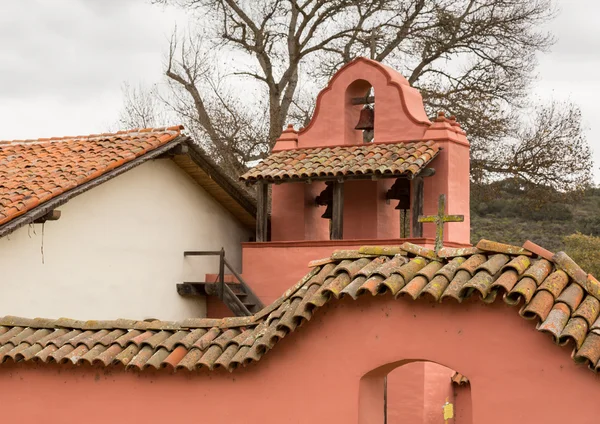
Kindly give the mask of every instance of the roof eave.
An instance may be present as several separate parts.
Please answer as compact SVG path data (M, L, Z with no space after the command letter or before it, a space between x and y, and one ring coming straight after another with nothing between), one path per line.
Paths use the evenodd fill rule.
M256 218L257 208L256 200L253 198L240 187L210 158L206 154L190 137L187 141L190 158L212 178L218 185L222 187L224 191L241 205L252 217Z
M33 208L22 215L16 217L4 224L0 226L0 238L5 236L26 225L33 223L33 221L42 217L52 210L64 204L75 196L79 195L136 167L151 159L153 159L165 153L178 145L188 141L189 137L180 135L165 144L142 155L132 160L97 177L59 195Z

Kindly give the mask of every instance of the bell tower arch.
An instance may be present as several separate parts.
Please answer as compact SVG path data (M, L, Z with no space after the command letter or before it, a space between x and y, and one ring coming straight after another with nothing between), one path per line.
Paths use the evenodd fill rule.
M364 133L370 130L366 128L359 129L357 123L361 123L365 124L365 120L370 122L368 126L373 126L372 133L369 139L374 140L374 125L373 117L365 118L370 113L367 108L374 108L374 104L373 87L369 82L363 79L358 79L350 84L345 91L345 107L344 111L345 123L345 144L360 144L365 142L365 136L369 138L368 134Z
M367 97L371 89L375 92L378 111L375 115L375 142L396 142L420 140L431 124L425 113L420 93L409 85L408 81L396 71L378 62L360 57L342 67L333 77L326 88L319 93L313 117L307 127L298 132L298 147L311 147L331 145L363 144L361 133L354 129L359 119L360 112L365 103L356 104L353 100Z

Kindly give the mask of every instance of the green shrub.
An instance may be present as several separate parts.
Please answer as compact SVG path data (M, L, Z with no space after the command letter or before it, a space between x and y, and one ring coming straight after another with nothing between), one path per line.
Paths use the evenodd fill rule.
M600 216L594 216L596 217L585 218L581 220L578 224L578 230L581 234L595 236L600 236Z
M564 238L565 247L565 251L585 272L593 274L596 278L600 278L600 237L589 236L577 233Z

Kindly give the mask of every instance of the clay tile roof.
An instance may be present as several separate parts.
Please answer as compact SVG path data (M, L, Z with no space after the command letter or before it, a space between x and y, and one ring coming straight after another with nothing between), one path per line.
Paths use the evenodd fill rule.
M419 250L407 243L396 248L372 246L353 251L336 252L328 261L321 261L301 280L287 291L276 301L253 316L217 319L193 318L178 322L117 320L109 321L77 321L63 318L56 320L9 317L0 318L0 363L9 360L82 364L86 363L103 366L120 365L139 370L152 369L189 370L225 368L230 371L259 360L283 338L291 334L326 304L342 297L358 298L363 295L382 295L414 299L425 297L441 302L451 298L460 302L473 295L487 304L501 298L508 304L519 306L518 312L523 318L537 321L537 330L549 334L557 344L573 344L575 362L587 363L592 370L600 370L600 284L592 275L587 275L564 253L553 254L550 260L532 253L537 247L529 242L531 250L482 240L476 249L447 249L448 257L430 258L409 253ZM453 383L465 384L467 379L457 375ZM397 307L410 307L405 303L399 303Z
M270 182L300 179L331 179L339 176L348 177L379 175L415 177L439 152L439 147L432 141L426 142L402 143L373 143L358 145L306 148L281 151L272 154L255 167L240 177L242 181L253 183L259 180L266 180Z
M451 378L451 383L458 386L461 386L469 384L469 381L467 377L460 373L456 372L455 373Z
M76 190L86 183L100 178L108 172L127 165L131 165L139 158L153 152L158 155L165 148L177 143L183 126L174 127L139 129L94 135L28 140L0 141L0 237L3 233L1 226L39 206L42 210L45 203L65 193Z

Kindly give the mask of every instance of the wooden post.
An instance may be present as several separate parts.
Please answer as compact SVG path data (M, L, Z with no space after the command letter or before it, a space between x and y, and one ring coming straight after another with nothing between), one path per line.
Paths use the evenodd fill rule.
M419 222L419 218L423 213L424 194L423 192L424 182L422 177L419 176L413 179L413 185L411 193L412 197L411 202L412 234L412 238L419 238L423 236L423 225Z
M399 210L400 218L400 238L406 238L410 237L410 229L409 220L410 222L409 214L409 210L405 209L401 209Z
M218 295L219 299L223 300L224 292L225 279L224 275L225 267L225 252L223 247L220 251L219 256L220 261L219 266L219 276L218 291Z
M341 240L343 237L343 182L337 181L333 183L332 221L331 222L332 227L331 230L331 240Z
M257 205L256 228L256 242L265 242L269 240L267 240L268 224L268 185L265 181L257 183Z

